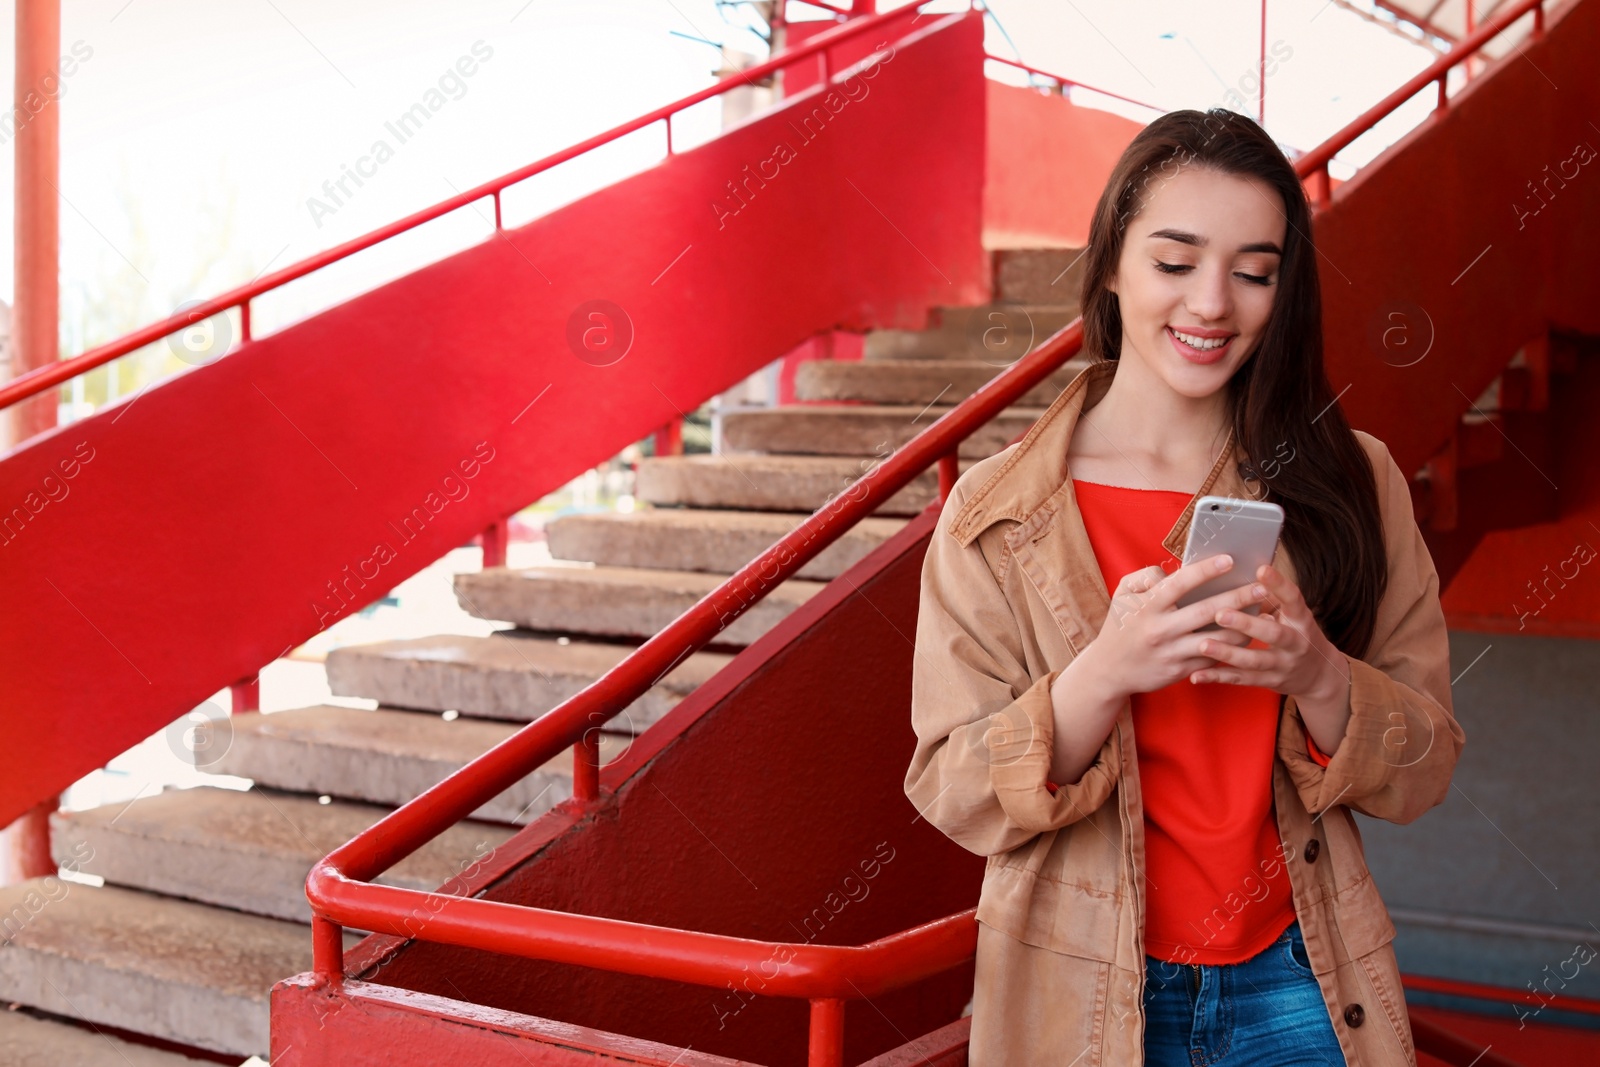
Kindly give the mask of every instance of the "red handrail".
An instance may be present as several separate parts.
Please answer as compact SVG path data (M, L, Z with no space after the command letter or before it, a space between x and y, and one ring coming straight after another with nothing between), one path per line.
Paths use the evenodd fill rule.
M860 947L770 943L373 884L368 882L570 745L575 755L574 805L598 800L598 760L593 731L621 711L685 656L691 654L930 465L939 462L941 502L955 480L957 446L1076 354L1082 346L1082 318L1075 320L945 414L583 690L329 854L307 876L307 895L313 910L314 967L320 982L343 982L341 924L403 937L714 986L736 979L751 960L772 961L779 949L797 953L763 992L811 999L811 1065L843 1063L843 1000L898 988L964 963L976 948L976 912L968 910ZM1461 61L1521 14L1536 9L1536 33L1543 30L1542 0L1521 0L1411 82L1419 87ZM1303 181L1325 171L1328 158L1354 138L1357 121L1294 164ZM1370 126L1410 95L1398 92L1362 117Z
M653 123L665 122L668 155L672 155L671 120L676 113L807 58L905 15L906 7L891 12L853 19L823 32L800 45L683 98L525 166L439 202L430 207L324 251L81 354L31 370L0 386L0 411L217 314L241 308L241 343L250 341L250 302L256 297L487 196L494 199L496 232L501 231L501 193L508 187ZM933 0L921 0L912 6L919 9Z
M1520 0L1484 23L1448 52L1349 124L1296 161L1297 169L1309 183L1313 200L1318 207L1326 206L1330 200L1327 166L1334 155L1349 145L1431 82L1438 81L1438 95L1434 115L1438 114L1448 106L1447 81L1450 70L1478 52L1484 44L1532 9L1534 16L1533 36L1536 41L1544 32L1543 0Z

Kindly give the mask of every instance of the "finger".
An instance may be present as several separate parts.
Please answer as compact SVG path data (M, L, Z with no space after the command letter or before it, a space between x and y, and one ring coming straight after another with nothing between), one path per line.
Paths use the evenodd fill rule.
M1199 650L1202 655L1210 656L1222 664L1255 671L1263 671L1278 665L1281 658L1281 653L1266 649L1240 648L1214 640L1207 640L1200 643Z
M1167 621L1172 633L1190 632L1215 621L1218 612L1229 609L1238 610L1260 602L1269 594L1260 582L1248 582L1240 587L1219 593L1185 607L1174 610Z
M1264 611L1261 616L1253 616L1245 612L1230 609L1218 612L1216 621L1227 632L1236 633L1250 639L1259 640L1268 646L1281 647L1288 642L1289 631L1281 622Z
M1229 571L1233 566L1231 556L1224 554L1182 566L1168 576L1153 589L1151 602L1159 610L1165 610L1176 604L1179 599L1205 583Z
M1244 647L1250 644L1251 638L1244 634L1228 628L1218 628L1207 630L1198 630L1193 633L1213 640L1225 642L1236 647Z
M1219 657L1201 650L1203 645L1218 647L1225 645L1229 647L1240 648L1249 643L1241 636L1225 629L1185 635L1175 640L1172 650L1185 661L1194 660L1196 665L1189 669L1197 669L1216 666Z
M1275 677L1268 672L1262 672L1228 666L1210 667L1191 673L1190 681L1195 684L1226 684L1275 689Z
M1142 593L1146 592L1168 576L1159 566L1153 565L1124 575L1118 583L1117 594L1130 593Z
M1296 619L1302 618L1309 611L1299 587L1270 564L1263 564L1257 571L1257 579L1268 591L1276 613L1284 614L1286 608L1288 617Z

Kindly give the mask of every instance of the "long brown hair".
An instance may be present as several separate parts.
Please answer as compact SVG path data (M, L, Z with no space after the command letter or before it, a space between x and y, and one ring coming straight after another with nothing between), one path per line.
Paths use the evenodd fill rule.
M1114 168L1093 215L1082 288L1085 351L1095 360L1119 359L1123 329L1117 295L1107 285L1117 275L1127 224L1145 204L1153 186L1191 165L1261 180L1280 194L1287 223L1276 297L1256 349L1227 385L1235 435L1272 500L1285 508L1284 543L1295 563L1298 583L1325 635L1341 650L1360 659L1372 639L1377 611L1386 586L1387 562L1374 471L1337 402L1324 371L1320 290L1309 208L1301 182L1285 156L1258 123L1231 111L1216 107L1208 111L1178 110L1159 117L1135 136Z

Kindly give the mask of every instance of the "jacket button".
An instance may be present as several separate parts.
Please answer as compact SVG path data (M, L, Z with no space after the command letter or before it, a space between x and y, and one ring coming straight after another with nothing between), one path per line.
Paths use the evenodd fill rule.
M1358 1028L1363 1024L1365 1014L1362 1005L1358 1003L1354 1003L1345 1008L1344 1014L1344 1018L1348 1025L1353 1028Z
M1318 840L1314 838L1309 840L1304 849L1304 857L1307 863L1315 862L1320 851L1320 844Z

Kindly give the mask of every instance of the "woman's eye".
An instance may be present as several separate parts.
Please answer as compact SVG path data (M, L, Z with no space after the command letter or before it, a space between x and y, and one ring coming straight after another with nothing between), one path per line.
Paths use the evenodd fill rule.
M1193 269L1192 265L1167 263L1162 261L1156 261L1155 266L1161 272L1169 274L1178 274L1187 272ZM1271 277L1267 275L1255 275L1243 272L1236 272L1235 276L1240 278L1251 284L1262 286L1268 286L1271 282Z

